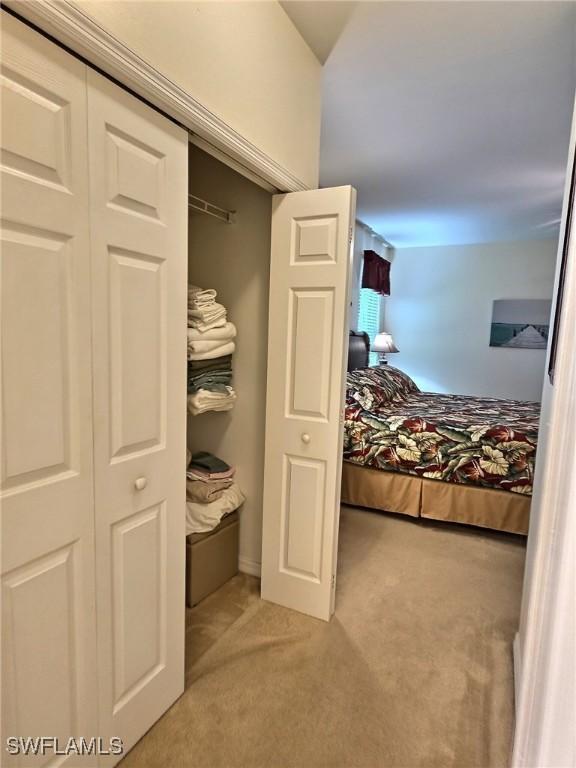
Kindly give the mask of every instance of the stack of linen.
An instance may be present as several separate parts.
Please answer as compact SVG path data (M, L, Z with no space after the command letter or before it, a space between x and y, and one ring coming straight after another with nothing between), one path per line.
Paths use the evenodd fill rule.
M235 469L217 457L207 452L199 452L189 457L189 462L187 472L187 535L191 533L204 533L212 530L217 527L223 517L237 509L246 500L234 479Z
M207 411L226 411L233 407L236 397L232 384L231 356L235 349L236 328L233 323L227 321L227 313L224 306L216 302L217 292L212 289L204 290L196 286L188 286L188 404L190 412L195 415Z
M210 289L205 290L193 285L189 285L188 290L188 325L201 331L207 331L211 329L221 327L226 324L226 310L224 306L216 302L217 291Z
M227 354L227 356L210 360L188 361L188 393L194 393L200 391L201 389L217 391L222 391L221 388L232 385L232 368L231 364L232 356Z

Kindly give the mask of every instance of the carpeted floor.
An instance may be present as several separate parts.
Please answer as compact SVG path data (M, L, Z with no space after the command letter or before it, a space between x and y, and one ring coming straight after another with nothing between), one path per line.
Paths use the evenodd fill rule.
M187 691L122 761L122 768L397 768L503 768L507 765L513 718L512 643L518 620L525 546L521 538L444 525L427 525L408 519L343 507L336 614L328 624L258 600L257 580L241 575L188 614Z

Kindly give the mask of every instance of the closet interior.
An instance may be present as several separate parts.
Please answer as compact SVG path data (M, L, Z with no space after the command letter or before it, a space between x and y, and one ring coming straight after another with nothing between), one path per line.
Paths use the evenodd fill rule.
M257 575L261 556L262 500L264 461L268 308L269 288L271 194L199 148L189 144L188 284L189 288L187 454L188 460L187 483L187 607L191 608L235 574L240 560L242 570ZM186 632L190 643L196 642L191 632Z

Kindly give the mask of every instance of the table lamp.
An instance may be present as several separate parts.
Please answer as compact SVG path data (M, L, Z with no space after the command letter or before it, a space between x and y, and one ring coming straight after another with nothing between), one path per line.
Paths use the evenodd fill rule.
M386 332L382 332L377 334L371 346L371 351L379 353L379 364L384 365L388 363L386 356L387 353L395 353L400 351L395 344L391 334Z

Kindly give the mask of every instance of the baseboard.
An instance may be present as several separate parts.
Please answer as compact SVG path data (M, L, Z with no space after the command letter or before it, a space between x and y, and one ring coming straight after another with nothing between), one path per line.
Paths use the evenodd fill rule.
M513 657L514 692L515 711L518 712L521 678L521 670L522 666L521 661L521 654L519 633L517 632L514 638L512 647Z
M244 557L239 557L239 568L240 572L261 578L261 563Z

